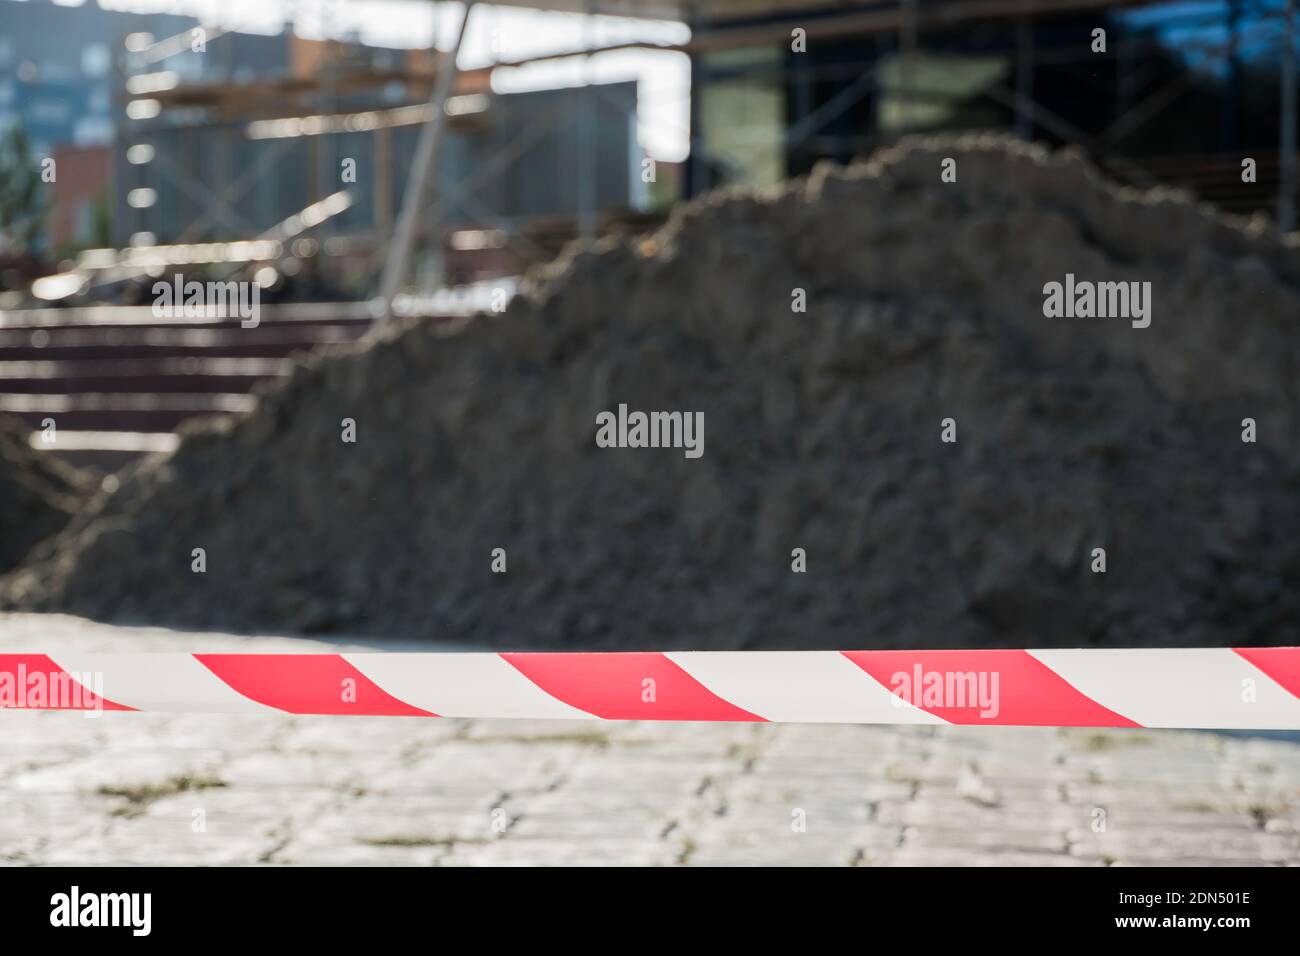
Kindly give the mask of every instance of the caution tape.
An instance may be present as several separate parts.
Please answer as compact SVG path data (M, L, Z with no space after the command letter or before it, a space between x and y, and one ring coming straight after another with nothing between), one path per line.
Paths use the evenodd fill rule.
M691 721L752 721L883 724L938 724L1097 727L1300 729L1300 647L1219 649L1133 649L534 653L305 653L0 654L0 708L199 713L286 713L316 715Z

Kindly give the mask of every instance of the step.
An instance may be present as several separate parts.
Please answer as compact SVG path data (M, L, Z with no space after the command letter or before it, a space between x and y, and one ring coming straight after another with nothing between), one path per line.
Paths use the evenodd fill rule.
M343 326L296 327L272 326L249 330L133 327L29 329L0 329L0 357L12 360L79 360L83 359L196 357L281 358L323 346L344 344L358 340L368 328L365 323Z
M129 306L107 305L8 310L0 311L0 329L29 328L128 326L183 327L192 326L209 326L253 331L269 324L288 324L309 323L322 324L355 323L371 324L375 320L366 303L300 303L260 306L258 325L245 330L237 318L221 319L206 315L187 316L183 314L159 317L150 305Z
M34 450L67 454L89 452L114 452L131 454L171 452L179 443L179 437L173 433L163 432L84 431L57 429L52 442L45 442L41 430L32 430L28 442Z
M205 357L172 358L156 359L42 360L0 361L0 394L22 394L99 393L246 392L265 379L286 377L293 368L288 359Z
M45 418L54 418L57 428L79 431L171 432L185 420L193 417L246 413L256 405L255 396L232 393L194 393L150 394L121 393L49 394L0 393L0 412L17 416L37 430Z

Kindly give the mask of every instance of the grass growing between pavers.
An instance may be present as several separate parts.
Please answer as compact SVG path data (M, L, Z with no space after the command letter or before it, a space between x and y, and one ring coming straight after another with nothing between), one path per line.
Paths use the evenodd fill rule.
M227 782L214 776L181 774L170 777L163 781L128 785L102 785L95 791L98 795L122 799L126 802L111 812L115 816L135 817L143 814L150 805L158 800L184 793L227 787Z
M607 747L614 743L609 732L595 729L552 732L530 734L525 732L515 733L496 732L479 735L468 735L456 738L458 742L464 742L478 744L505 743L538 744L573 744L596 747ZM641 741L618 741L619 745L642 743Z
M1091 753L1104 752L1123 747L1145 746L1151 743L1150 738L1145 735L1130 733L1123 734L1093 733L1080 739L1077 735L1069 735L1077 748Z
M493 841L488 838L453 837L455 836L439 837L404 835L382 837L368 837L358 838L355 842L361 845L375 847L419 848L424 847L439 847L449 849L457 845L484 845Z

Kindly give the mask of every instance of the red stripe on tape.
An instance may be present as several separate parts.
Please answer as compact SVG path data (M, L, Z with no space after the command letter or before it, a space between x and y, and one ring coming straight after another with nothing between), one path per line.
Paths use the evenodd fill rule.
M67 672L47 655L37 654L0 654L0 708L31 709L131 711L135 709L97 696L93 690Z
M1273 648L1234 648L1235 653L1242 657L1296 697L1300 698L1300 648L1283 647Z
M763 721L761 717L744 710L717 696L661 652L598 653L525 653L501 653L503 658L548 694L583 711L605 719L632 720Z
M1045 665L1022 650L945 651L846 651L842 654L888 689L925 711L955 724L996 724L1034 726L1138 727L1138 724L1087 697Z
M434 716L438 715L414 707L388 694L338 654L194 654L196 659L237 692L252 700L290 713L312 715Z

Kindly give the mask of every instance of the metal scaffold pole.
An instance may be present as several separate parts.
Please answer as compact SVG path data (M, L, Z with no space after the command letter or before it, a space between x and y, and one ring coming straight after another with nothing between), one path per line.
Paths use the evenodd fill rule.
M1017 49L1015 70L1016 94L1015 116L1016 120L1016 133L1021 139L1030 140L1033 135L1033 118L1027 104L1032 103L1034 92L1033 84L1034 72L1034 24L1026 13L1016 20L1016 45Z
M1287 0L1283 33L1284 48L1282 54L1280 124L1280 177L1278 201L1278 216L1279 230L1284 234L1296 230L1297 148L1297 74L1295 24L1295 0Z
M429 104L430 114L422 129L404 192L396 229L389 246L380 286L382 305L381 321L392 320L394 299L408 272L420 214L436 169L437 156L446 122L445 106L456 77L456 64L475 0L465 0L463 14L452 49L441 58Z
M577 118L578 142L578 155L575 167L577 178L577 215L579 235L584 239L591 239L594 233L595 182L596 168L594 153L596 114L596 106L592 86L592 57L586 54L582 61L581 103ZM591 0L584 4L583 27L583 49L595 48L593 25L594 10Z
M900 64L899 77L902 111L901 125L904 130L911 130L914 120L914 102L916 79L917 60L919 48L918 25L918 0L902 0L899 40Z

